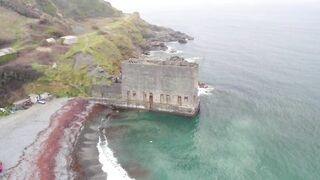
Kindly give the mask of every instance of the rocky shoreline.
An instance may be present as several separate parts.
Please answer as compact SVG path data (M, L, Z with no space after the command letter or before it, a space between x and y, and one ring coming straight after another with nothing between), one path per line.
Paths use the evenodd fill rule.
M47 180L60 178L73 179L79 179L79 180L91 178L100 179L106 179L108 175L102 171L102 165L99 161L99 153L97 147L99 136L103 137L112 138L114 134L119 129L113 129L102 124L100 118L95 116L98 113L110 114L114 111L103 106L90 104L86 100L79 98L75 98L67 102L63 107L50 117L50 125L39 133L33 143L26 147L18 163L6 171L5 176L8 179L43 179ZM159 50L167 50L166 42L176 41L182 43L188 40L193 40L193 38L183 33L174 31L170 29L157 27L160 28L155 36L146 39L146 46L141 47L142 54L149 54L150 51ZM130 176L138 177L145 176L146 172L140 169L135 165L130 165L124 167Z
M91 54L75 51L70 56L68 52L76 47L59 44L49 45L42 42L47 38L52 37L56 38L72 33L71 28L74 22L63 17L74 18L69 13L59 6L55 6L56 10L52 15L40 8L44 4L26 4L19 1L0 1L0 8L6 12L7 17L14 16L10 13L19 13L13 17L19 18L24 23L27 17L30 22L20 27L25 28L26 39L22 39L16 59L0 66L0 107L5 106L24 96L30 91L43 91L43 89L59 97L80 95L74 93L74 87L78 88L84 84L83 76L93 79L90 75L94 74L98 77L110 77L120 71L118 66L121 61L132 56L149 55L151 51L168 51L167 42L177 42L184 44L195 38L181 32L168 28L152 25L142 20L138 14L128 15L117 12L108 3L106 7L112 10L113 15L106 14L105 9L101 9L101 14L95 14L83 17L82 21L75 23L88 31L81 34L73 33L78 36L83 36L84 45L92 50ZM74 98L65 102L61 108L56 110L59 106L52 107L51 111L42 109L38 112L28 110L30 121L23 122L24 117L8 118L18 123L14 125L20 128L19 133L28 137L28 143L21 143L21 150L15 150L18 160L7 168L4 175L8 179L41 179L45 180L58 179L106 179L108 175L102 170L102 165L99 161L99 153L97 147L98 140L105 137L112 139L122 127L118 128L109 127L101 122L101 118L96 114L113 114L115 111L100 105L89 104L84 98ZM78 86L73 84L75 80L71 79L65 83L62 75L67 74L68 78L73 77L71 72L76 72L78 68L64 69L57 69L57 67L71 67L75 64L58 64L56 56L64 55L71 62L78 62L78 54L84 54L85 60L80 69L88 70L80 77ZM132 165L125 165L124 169L133 177L143 177L148 173L136 164ZM104 57L111 55L107 60L110 64L103 64L107 67L112 65L112 69L102 69L101 61L94 58L92 54ZM14 36L9 40L0 38L0 46L7 46L19 39ZM109 18L105 22L101 21L101 27L119 27L113 29L101 30L99 24L100 17ZM41 127L23 131L24 127L37 126L37 121L43 121ZM14 141L9 144L10 148L16 147L15 143L19 143L19 137L13 137ZM123 27L131 33L119 33ZM100 6L99 1L90 1L90 5L95 2ZM96 66L97 72L91 70L92 66ZM91 5L83 10L91 11ZM53 72L57 74L52 77L47 77ZM119 53L115 59L114 55L115 51ZM7 134L3 133L3 137L8 138ZM113 47L113 49L103 49L107 47ZM0 142L8 142L5 138ZM40 77L46 78L39 82ZM69 0L64 3L74 3ZM0 160L4 159L0 153ZM96 22L97 26L91 27ZM7 154L14 153L3 151ZM60 75L60 79L54 79ZM90 41L95 42L90 45ZM32 46L28 45L32 41ZM59 11L64 12L60 15ZM88 22L90 26L86 27Z
M77 174L74 178L78 180L83 180L91 178L98 180L103 180L107 179L107 174L102 171L102 165L99 161L99 154L97 146L99 139L99 129L101 125L101 119L96 115L102 113L107 114L111 112L108 108L100 105L96 105L93 109L95 115L90 118L90 121L84 122L78 136L73 148L72 155L72 162L71 167Z
M146 55L150 55L150 51L164 51L168 50L168 46L164 43L171 42L177 42L181 44L185 44L189 41L194 40L194 38L186 34L179 31L175 31L169 28L162 27L153 25L151 28L154 32L152 36L148 37L146 37L146 43L140 47L142 51L142 54Z

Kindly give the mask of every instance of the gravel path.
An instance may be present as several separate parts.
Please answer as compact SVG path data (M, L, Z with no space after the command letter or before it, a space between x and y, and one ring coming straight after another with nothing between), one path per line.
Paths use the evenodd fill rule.
M19 158L22 154L23 150L33 142L36 138L38 133L49 126L50 120L51 115L61 108L70 99L66 98L61 98L59 99L55 99L51 101L44 105L38 104L35 105L30 108L31 109L20 111L7 117L0 117L0 161L3 161L5 171L10 168L14 166L18 163Z

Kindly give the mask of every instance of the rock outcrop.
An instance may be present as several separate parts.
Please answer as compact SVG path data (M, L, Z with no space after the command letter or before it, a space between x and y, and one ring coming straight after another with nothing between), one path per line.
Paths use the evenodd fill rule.
M2 6L11 9L16 12L24 16L31 18L40 18L42 14L39 10L34 7L29 3L28 4L23 1L19 0L0 0L0 6Z

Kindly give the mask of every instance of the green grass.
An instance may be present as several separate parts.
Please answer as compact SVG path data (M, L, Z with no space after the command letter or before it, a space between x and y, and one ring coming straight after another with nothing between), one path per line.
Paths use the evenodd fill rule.
M0 6L0 21L1 19L0 28L0 40L5 40L12 41L12 42L27 36L27 24L34 21L34 20L25 17L18 14L14 12L4 8Z
M99 29L95 31L78 36L78 43L74 44L67 52L59 57L57 68L54 69L48 66L41 66L37 64L33 64L33 68L40 70L46 74L44 77L39 78L37 82L43 84L53 82L60 82L68 86L68 91L54 92L60 96L79 95L88 95L87 91L93 84L97 84L105 81L106 84L110 85L112 81L102 78L95 78L89 75L87 65L80 66L75 69L72 65L74 60L73 59L74 55L79 53L92 55L93 59L91 59L92 63L97 64L110 74L120 74L120 69L121 61L129 58L136 52L135 45L145 42L140 29L144 26L144 21L140 22L138 17L135 14L130 16L124 16L121 18L117 18L106 26L104 28L108 33L104 34L98 32L102 31Z
M57 14L57 9L53 3L49 0L36 0L36 2L39 8L40 9L46 13L52 16L56 16Z
M71 48L69 50L64 56L63 59L68 59L70 58L77 53L81 52L91 54L94 58L95 61L105 70L110 73L114 73L117 71L119 71L119 67L120 63L123 58L121 52L121 51L117 46L116 44L109 40L106 36L102 35L98 35L97 33L90 33L84 35L80 37L78 43L76 44Z
M144 42L144 39L142 34L140 30L136 24L129 18L125 17L118 20L113 23L112 23L105 27L110 31L114 33L120 34L123 36L125 36L131 39L134 44L140 44Z
M87 96L87 90L94 84L99 83L103 81L107 84L111 85L111 81L103 78L94 78L88 74L88 70L86 66L80 67L74 69L72 65L73 61L73 56L78 53L87 53L92 55L93 61L101 67L110 74L116 74L120 72L120 63L123 59L120 49L113 42L109 40L107 36L96 34L98 33L89 33L83 35L79 37L78 43L74 45L63 55L58 59L60 59L57 63L57 68L53 68L50 66L42 65L35 63L31 64L33 68L42 72L46 75L42 77L37 80L37 83L43 85L47 84L48 85L52 82L60 82L68 86L68 90L64 91L58 91L50 92L59 96L71 96L82 95Z
M105 26L100 26L93 31L79 36L78 43L74 44L65 54L52 54L53 58L55 56L57 67L52 69L52 65L43 65L36 63L32 63L32 68L43 73L44 75L35 81L27 84L25 87L25 92L34 93L48 92L59 97L82 96L90 96L87 91L95 84L104 83L110 86L112 82L104 77L95 76L88 73L88 65L86 64L81 66L73 67L74 60L74 56L79 53L91 55L92 59L87 60L93 64L103 68L108 74L119 75L121 62L133 56L137 51L137 45L144 43L143 33L149 29L148 25L138 17L136 13L131 15L125 15L121 17L108 19ZM46 34L55 33L56 29L54 27L45 29ZM102 31L107 33L101 33Z
M35 93L48 92L59 97L72 96L89 96L88 89L94 84L104 83L110 86L112 82L105 77L101 77L89 74L87 65L75 68L73 66L74 57L76 53L90 54L93 58L89 61L103 68L108 74L115 75L119 75L121 62L137 54L137 47L145 42L144 38L146 34L150 33L149 25L145 21L141 20L138 14L123 14L110 5L98 0L18 0L34 5L47 14L42 17L49 20L49 22L39 23L38 20L27 18L10 10L0 7L0 30L0 40L9 40L11 46L18 50L29 48L32 50L48 37L59 37L63 35L69 33L68 28L70 24L69 18L73 18L79 20L90 17L109 17L97 20L101 25L92 28L92 32L80 35L78 43L74 45L64 54L52 54L57 64L57 68L52 68L52 65L44 65L36 63L31 64L32 68L45 74L35 81L25 84L24 89L26 93ZM0 60L0 64L5 63L15 58L11 55ZM62 13L65 18L63 22L58 19L52 16L57 16L57 12ZM86 22L78 21L85 24Z
M9 107L5 107L4 109L6 110L4 112L0 111L0 116L7 116L11 114L11 111Z
M68 17L70 17L76 19L80 19L92 17L110 17L121 13L109 4L101 0L51 0L51 2L55 4L59 9L61 13Z
M16 59L17 55L18 54L14 53L12 54L8 54L0 57L0 65L2 65L8 62Z
M42 65L38 63L32 63L32 65L31 65L33 69L37 70L41 70L39 69L43 68L43 65Z

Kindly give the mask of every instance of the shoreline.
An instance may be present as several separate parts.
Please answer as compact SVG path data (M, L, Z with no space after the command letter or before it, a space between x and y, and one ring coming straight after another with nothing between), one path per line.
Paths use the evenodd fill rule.
M81 130L82 124L94 113L94 104L89 104L86 100L79 98L75 98L73 99L56 99L46 105L35 106L26 111L21 112L5 118L0 118L0 125L7 123L8 127L13 126L14 131L13 131L7 135L4 133L3 139L0 139L0 144L4 144L6 139L12 143L5 146L14 150L9 150L4 147L0 148L1 154L1 159L5 165L4 177L8 179L43 179L47 180L56 179L74 179L80 173L71 167L74 159L70 158L74 150L74 145ZM5 126L0 126L1 133L5 132L4 130ZM2 156L4 156L11 159L12 156L17 156L10 161ZM33 127L33 129L24 130L29 127ZM20 148L16 148L14 144L19 145ZM30 115L30 120L24 120L29 117ZM41 126L36 123L42 122ZM25 134L19 134L19 132L23 132ZM11 136L15 138L6 138ZM26 137L28 141L24 140ZM54 104L56 108L53 108Z
M83 126L75 144L72 156L73 160L73 167L78 173L78 177L74 179L87 179L104 180L108 179L113 180L123 179L134 180L132 170L131 171L118 162L118 159L114 155L114 151L109 147L108 142L110 139L110 135L117 133L119 129L115 129L109 126L109 122L112 121L112 117L120 113L115 109L108 106L100 105L96 104L94 110L94 115L88 118L91 119L83 123Z
M45 105L36 105L27 110L21 111L7 117L0 118L0 156L0 160L5 164L4 175L7 179L43 179L48 180L58 178L71 179L88 179L88 177L98 179L107 179L107 174L103 169L104 164L100 160L101 150L98 145L105 142L99 140L102 134L112 134L112 131L107 133L108 126L102 126L101 119L90 119L96 114L108 110L108 114L113 114L114 111L109 107L90 103L86 100L78 97L71 99L64 98L52 100ZM145 172L140 173L132 168L125 167L127 177L137 174L145 174ZM8 148L14 149L12 152L1 145L9 143ZM11 125L15 131L9 132L10 128L3 130ZM9 160L3 157L10 157ZM90 123L85 122L90 121Z
M71 154L73 163L72 162L71 168L79 174L74 178L79 180L84 179L93 178L99 180L107 180L107 175L102 169L103 165L99 162L99 154L97 146L99 142L99 130L101 123L100 118L96 114L104 112L110 113L110 109L109 109L104 106L95 104L92 110L92 117L87 117L87 121L82 123L82 127L79 133L75 142L74 141L74 146Z
M104 134L104 122L114 111L109 107L90 103L86 100L81 98L75 98L71 99L63 98L61 99L55 99L47 103L47 105L36 105L27 110L17 112L17 113L7 117L0 118L0 135L4 135L0 139L0 160L4 163L4 170L3 177L7 179L41 179L45 180L64 179L76 179L80 180L84 179L93 178L99 180L103 180L107 179L108 174L103 171L103 164L100 160L101 153L99 151L99 143L108 142L100 139ZM10 129L10 125L14 130L8 135L16 138L12 139L5 135ZM9 149L5 151L6 147L1 147L7 141L12 143L8 145ZM25 132L25 128L36 126L36 127ZM12 144L20 145L18 149L15 146L13 150ZM27 138L24 143L20 143L23 138ZM35 125L41 120L41 126ZM24 132L23 137L21 135L19 131ZM101 118L100 114L107 118ZM8 128L7 132L3 128ZM10 157L10 159L3 158Z
M19 112L8 117L0 118L0 146L5 143L8 148L0 147L0 159L4 164L4 177L7 179L41 179L45 180L62 179L77 179L79 180L91 178L104 180L108 177L112 179L132 179L146 176L149 172L129 164L121 165L108 145L108 141L113 139L122 127L113 127L109 126L109 121L120 115L122 110L112 109L111 107L90 103L86 100L81 98L75 98L71 99L63 98L53 100L44 105L38 104L27 110ZM3 158L6 157L11 159Z

